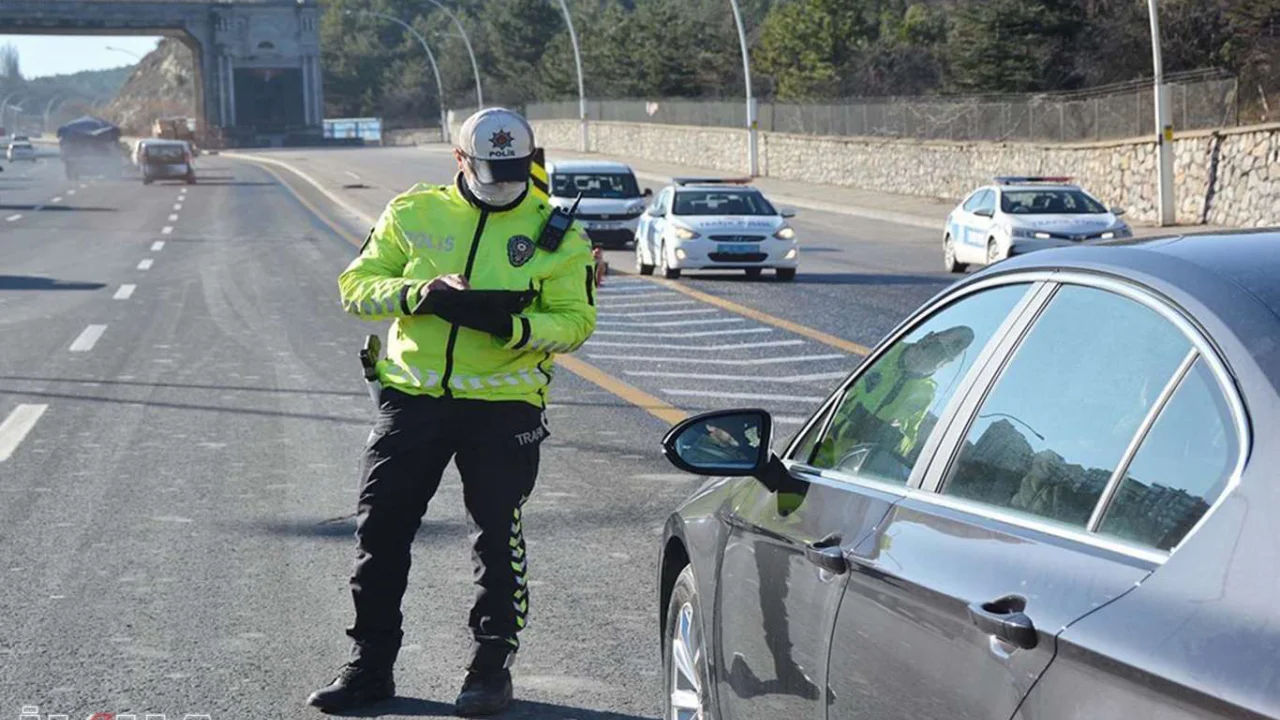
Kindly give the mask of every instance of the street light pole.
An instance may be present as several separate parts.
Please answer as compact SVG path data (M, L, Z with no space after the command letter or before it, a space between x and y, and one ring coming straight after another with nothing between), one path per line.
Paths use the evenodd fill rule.
M438 90L441 131L442 140L447 144L450 140L450 134L447 121L443 86L437 63L434 55L424 37L411 25L394 16L374 11L362 10L360 14L376 17L394 22L400 25L418 41L425 52L431 65ZM348 9L347 14L353 12Z
M66 95L63 93L55 93L47 103L43 115L43 131L46 133L50 132L50 118L54 103Z
M746 92L748 140L748 156L749 174L753 177L759 176L758 147L757 107L753 95L749 52L743 20L738 0L730 0L738 33L743 63Z
M575 61L577 76L579 100L580 134L580 151L588 152L588 121L582 60L576 30L566 0L559 0L569 31Z
M1154 69L1154 100L1157 143L1158 200L1159 218L1161 226L1169 226L1176 223L1176 212L1174 180L1174 161L1172 144L1173 134L1168 93L1164 81L1162 62L1158 6L1158 0L1148 0Z
M479 69L473 49L468 36L458 17L450 10L437 0L427 0L432 4L444 12L452 21L459 31L461 35L469 55L473 70L475 84L478 109L483 109L484 105Z
M116 47L110 46L105 46L105 50L114 51L130 55L139 60L142 60L142 56L134 52L124 49Z

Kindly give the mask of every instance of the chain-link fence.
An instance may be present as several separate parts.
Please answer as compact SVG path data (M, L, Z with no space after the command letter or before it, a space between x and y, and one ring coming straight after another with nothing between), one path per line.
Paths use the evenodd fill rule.
M1009 140L1063 142L1115 139L1147 135L1154 132L1154 95L1151 81L1137 81L1076 92L986 96L950 96L903 98L858 98L823 104L759 102L759 127L766 131L833 136L871 136L925 139L1003 141ZM744 101L666 99L589 101L588 116L591 120L705 126L744 127L746 113ZM1237 79L1214 71L1169 76L1172 123L1178 131L1235 126L1239 121ZM578 118L577 100L530 104L525 109L530 120Z

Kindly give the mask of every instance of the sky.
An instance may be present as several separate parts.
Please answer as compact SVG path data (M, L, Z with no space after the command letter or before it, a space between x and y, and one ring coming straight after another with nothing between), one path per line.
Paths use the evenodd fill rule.
M67 74L85 70L105 69L134 64L139 60L124 52L108 50L108 46L123 49L141 57L154 48L160 37L134 36L78 36L0 35L0 46L10 42L18 49L23 76L29 79L52 75Z

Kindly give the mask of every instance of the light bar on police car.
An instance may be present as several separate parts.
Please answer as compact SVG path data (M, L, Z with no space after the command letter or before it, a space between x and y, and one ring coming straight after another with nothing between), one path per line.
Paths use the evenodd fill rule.
M753 179L744 177L745 178L673 178L673 183L678 186L710 184L730 184L743 185L750 184Z
M1067 176L998 176L994 178L995 182L1002 185L1017 184L1044 183L1070 183L1074 178Z

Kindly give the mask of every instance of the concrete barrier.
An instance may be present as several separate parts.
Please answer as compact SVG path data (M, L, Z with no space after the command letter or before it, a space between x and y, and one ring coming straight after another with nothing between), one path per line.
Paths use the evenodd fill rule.
M1124 208L1130 218L1141 223L1157 221L1155 143L1147 138L1094 143L1060 144L927 141L858 137L829 137L761 132L761 174L768 177L852 187L883 192L954 199L999 175L1069 175L1108 204ZM1174 142L1178 223L1247 227L1280 225L1280 123L1182 134ZM590 125L589 151L597 153L714 168L729 173L746 173L746 132L736 129L649 124L596 122ZM538 143L549 148L577 150L580 135L577 120L534 121Z

